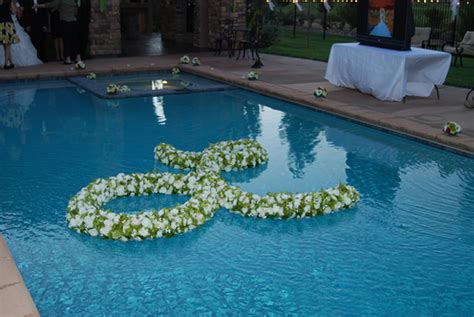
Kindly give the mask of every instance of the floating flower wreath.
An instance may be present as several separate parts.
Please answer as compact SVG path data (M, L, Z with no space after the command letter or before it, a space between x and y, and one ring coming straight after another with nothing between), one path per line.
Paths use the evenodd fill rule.
M328 94L328 90L326 88L322 87L319 87L315 89L314 94L316 97L321 98L326 98Z
M150 239L162 237L168 237L194 229L210 219L218 208L225 208L242 215L263 218L300 218L326 214L350 207L359 200L359 195L353 186L342 185L318 192L292 194L288 193L271 193L261 196L246 192L225 182L220 176L219 172L252 167L265 163L268 159L267 151L257 142L243 139L212 144L202 152L181 151L168 144L159 144L154 150L156 159L164 164L181 169L193 169L187 174L155 173L119 175L105 179L96 180L85 187L69 201L67 209L67 220L69 227L79 232L110 239L119 239L123 241ZM106 202L118 197L158 194L168 194L191 195L190 199L185 203L174 207L131 214L117 213L101 208Z
M190 60L189 56L185 55L180 58L180 63L183 64L189 64L190 62Z
M87 79L92 80L96 80L97 77L95 73L93 72L92 72L87 75L86 76Z
M81 69L85 69L86 67L86 65L83 61L79 61L75 64L75 68L79 70Z
M181 71L180 70L178 67L174 67L173 69L172 67L172 75L179 75Z
M258 80L259 78L259 74L256 72L252 71L248 73L246 77L247 77L248 80Z
M453 136L461 133L461 125L453 121L448 121L444 126L443 131L448 134Z
M194 57L191 62L193 66L200 66L201 64L201 62L199 58L198 57Z
M107 94L112 95L119 94L117 93L124 92L130 92L131 90L127 85L109 84L107 87Z

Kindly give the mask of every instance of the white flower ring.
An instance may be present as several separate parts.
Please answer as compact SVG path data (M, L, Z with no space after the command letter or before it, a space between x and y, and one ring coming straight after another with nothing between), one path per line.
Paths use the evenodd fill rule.
M317 192L292 194L288 193L271 193L261 196L246 192L225 182L218 174L222 171L237 170L255 166L268 162L268 152L256 141L243 139L234 141L228 141L212 144L202 152L193 152L181 151L168 144L159 144L155 149L155 159L167 165L181 169L192 169L189 174L151 173L126 175L122 174L105 179L97 179L84 188L70 200L67 209L67 220L69 227L79 232L110 239L119 239L123 241L168 237L191 230L201 225L212 217L217 209L222 207L243 215L264 218L300 218L326 214L350 207L359 200L359 194L354 187L341 184L336 187ZM109 201L119 197L158 194L169 194L190 195L191 197L186 203L170 208L141 212L136 214L116 213L101 207Z
M110 239L133 240L151 239L162 237L168 237L191 230L210 219L219 206L217 193L215 188L216 176L193 172L188 174L154 173L119 175L105 179L98 179L88 185L70 200L67 209L67 220L69 227L79 232L86 233L92 236L99 236ZM167 194L192 195L186 203L170 208L142 212L135 214L117 213L101 208L110 200L120 197L159 194Z
M268 161L268 153L260 144L255 141L244 139L239 140L219 142L211 145L202 152L196 152L182 151L177 149L173 146L168 144L162 143L155 147L154 153L156 159L164 164L181 169L195 169L201 171L208 171L215 172L237 170L251 167L255 167Z

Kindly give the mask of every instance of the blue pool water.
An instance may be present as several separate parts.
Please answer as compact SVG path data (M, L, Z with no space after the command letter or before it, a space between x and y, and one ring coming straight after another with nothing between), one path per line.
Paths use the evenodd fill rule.
M166 314L177 315L265 315L433 315L473 316L474 305L474 160L281 101L242 90L107 101L79 91L66 81L45 82L0 85L0 228L40 312L45 316L136 316ZM246 190L261 194L271 191L314 191L344 182L354 185L362 195L357 207L331 215L309 219L280 221L245 218L221 209L210 222L190 233L169 239L127 243L103 240L75 233L66 227L65 211L69 198L94 179L124 173L169 169L153 161L153 147L161 141L188 150L202 150L208 143L245 137L256 139L269 151L268 165L239 172L223 173L226 179ZM173 205L187 199L179 196L118 199L108 204L115 210L127 212Z

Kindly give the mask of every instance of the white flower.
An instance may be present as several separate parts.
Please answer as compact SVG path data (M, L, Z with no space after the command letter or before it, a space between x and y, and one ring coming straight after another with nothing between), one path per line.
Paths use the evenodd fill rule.
M140 221L135 217L133 217L131 223L133 226L138 226L140 223Z
M189 56L185 55L180 58L180 62L183 64L189 64L190 60Z
M98 235L99 234L97 230L95 229L91 229L87 232L93 237L94 237Z
M139 234L144 237L148 236L149 232L148 229L144 228L142 228L139 230Z
M106 236L108 235L111 230L111 227L104 227L102 228L101 228L99 232L100 232L101 235Z
M89 229L93 227L94 218L91 216L86 216L84 219L84 223L87 229Z
M142 226L145 228L151 228L152 226L152 222L149 220L151 219L145 218L141 221Z

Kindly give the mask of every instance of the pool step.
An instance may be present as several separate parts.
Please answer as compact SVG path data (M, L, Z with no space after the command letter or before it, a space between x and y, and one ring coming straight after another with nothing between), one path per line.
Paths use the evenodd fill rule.
M234 86L218 82L205 84L194 82L190 79L184 80L183 81L189 81L190 85L188 86L183 86L178 89L158 89L154 90L134 89L133 88L128 92L119 92L121 93L111 95L107 93L107 85L112 84L119 83L121 80L120 76L113 76L117 78L108 78L105 80L91 80L84 77L69 77L67 80L76 85L80 88L93 94L100 98L107 99L117 99L141 97L170 95L196 93L221 91L238 89ZM177 79L170 74L164 75L160 73L160 80L175 80ZM144 79L139 74L137 79Z

